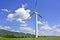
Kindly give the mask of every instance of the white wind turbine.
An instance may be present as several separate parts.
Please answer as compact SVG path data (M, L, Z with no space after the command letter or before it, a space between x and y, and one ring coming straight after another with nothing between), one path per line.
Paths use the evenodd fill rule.
M31 17L31 16L35 14L35 37L38 38L38 16L42 18L42 15L41 17L37 11L36 12L37 0L35 0L35 7L33 8L35 8L33 13L31 13L33 14L29 16Z

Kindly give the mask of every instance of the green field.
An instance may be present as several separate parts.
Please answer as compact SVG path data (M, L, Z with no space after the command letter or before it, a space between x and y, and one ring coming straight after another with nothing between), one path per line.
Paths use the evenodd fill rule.
M60 40L60 37L46 37L34 38L4 38L0 37L0 40Z

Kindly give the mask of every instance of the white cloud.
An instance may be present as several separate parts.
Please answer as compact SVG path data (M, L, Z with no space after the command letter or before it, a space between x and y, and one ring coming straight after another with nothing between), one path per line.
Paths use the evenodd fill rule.
M28 25L24 20L30 19L27 17L30 17L30 10L29 9L25 9L25 5L22 5L22 8L18 8L18 9L14 11L16 12L11 14L11 12L7 17L9 21L13 21L14 20L21 23L24 23L19 25L24 27L20 27L20 30L16 30L19 32L22 31L20 32L32 33L33 33L33 29L32 29L26 26ZM15 30L10 30L13 31L17 31Z
M41 26L40 29L43 30L52 30L52 28L47 25L43 25L45 26Z
M30 13L29 15L30 11L29 9L25 9L23 6L22 8L18 8L17 11L16 9L14 14L10 14L7 16L9 21L11 21L15 20L20 22L24 22L23 23L25 22L21 20L25 20L29 18L27 17L30 17Z
M6 9L0 9L4 12L10 12L10 10Z
M39 35L42 36L56 36L56 32L48 30L39 30Z
M34 34L35 32L32 28L28 27L20 27L20 32L27 33Z
M60 26L58 25L53 25L52 28L56 28Z
M15 10L17 18L19 16L20 19L24 20L28 18L29 16L30 18L30 13L29 15L30 11L29 9L25 10L25 8L20 8L16 10Z
M13 28L9 26L0 26L0 29L5 30L11 31L14 32L20 32L20 30L11 29Z
M20 32L20 30L16 30L12 29L9 31L16 32Z
M27 27L29 25L25 23L26 24L20 24L21 27Z
M0 29L8 30L12 29L8 26L0 26Z
M59 32L60 34L60 29L58 27L60 26L58 25L49 26L48 22L44 22L44 25L40 27L39 31L39 35L42 36L56 36L60 35Z
M55 31L60 32L60 29L55 29Z
M23 19L18 19L15 21L17 21L21 23L27 23L24 21L21 20Z
M9 18L7 20L11 21L14 20L14 14L9 14L7 17Z
M40 21L36 22L39 24L44 24Z
M59 32L60 32L60 31L59 27L58 29L59 25L55 25L51 27L55 30L53 31Z
M42 24L44 25L39 28L42 30L52 30L52 29L48 24L48 22L43 22Z
M28 4L22 4L22 8L25 8L27 5Z

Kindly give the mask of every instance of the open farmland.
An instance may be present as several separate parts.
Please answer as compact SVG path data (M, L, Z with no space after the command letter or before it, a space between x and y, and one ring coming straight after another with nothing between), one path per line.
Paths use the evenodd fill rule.
M0 40L60 40L60 37L46 37L34 38L4 38L0 37Z

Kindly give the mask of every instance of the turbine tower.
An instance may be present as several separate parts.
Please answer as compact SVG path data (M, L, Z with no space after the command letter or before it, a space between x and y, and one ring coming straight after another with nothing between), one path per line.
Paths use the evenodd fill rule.
M36 12L37 0L35 0L34 12L33 11L32 15L29 16L31 16L35 14L35 37L38 38L38 15L41 19L42 17L42 15L41 17L37 11Z
M35 11L35 37L38 38L38 16L42 18L42 15L41 17L37 11Z

